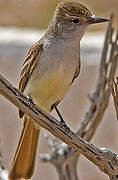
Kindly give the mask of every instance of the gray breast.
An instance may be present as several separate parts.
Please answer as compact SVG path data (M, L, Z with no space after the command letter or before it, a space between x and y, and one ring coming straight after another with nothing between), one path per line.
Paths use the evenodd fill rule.
M72 70L74 74L76 70L79 66L79 61L80 51L79 44L71 44L70 41L66 40L68 41L61 40L55 41L51 41L47 39L46 39L43 44L43 50L41 56L39 58L41 59L37 62L39 63L39 68L42 70L37 72L40 73L40 71L42 76L46 71L47 71L51 69L56 68L58 71L58 68L62 68L63 67L65 71L65 74L67 71L71 72Z

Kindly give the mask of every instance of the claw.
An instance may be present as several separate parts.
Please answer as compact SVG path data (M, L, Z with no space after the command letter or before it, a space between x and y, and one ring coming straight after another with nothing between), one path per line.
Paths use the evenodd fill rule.
M61 126L65 128L66 133L69 133L70 131L70 129L67 125L64 120L61 120L60 122Z
M30 94L28 95L27 96L28 101L34 105L34 102Z

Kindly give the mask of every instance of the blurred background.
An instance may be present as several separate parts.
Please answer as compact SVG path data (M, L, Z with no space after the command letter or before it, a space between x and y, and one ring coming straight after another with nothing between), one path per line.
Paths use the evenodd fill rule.
M0 25L5 26L10 26L38 28L47 28L48 25L53 15L55 8L57 5L61 0L10 0L10 2L7 0L0 0ZM77 1L84 4L85 5L95 14L99 16L108 17L111 12L114 12L115 14L115 22L117 25L118 13L118 1L116 0L99 0L98 2L93 0L75 0ZM94 27L97 31L97 29L101 30L101 29L98 25L96 28ZM103 24L102 29L106 26L104 25Z
M32 44L41 38L44 33L47 26L53 15L55 8L60 1L58 0L0 0L0 73L8 79L14 86L18 87L19 76L21 67L28 51ZM107 25L106 23L91 27L83 39L81 44L82 48L81 57L82 63L82 67L80 75L78 79L74 83L67 95L64 99L59 106L59 108L64 118L67 123L74 131L77 130L80 125L89 106L88 94L92 92L96 84L97 77L98 73L102 47L104 41L104 37ZM7 101L7 100L0 96L0 128L1 148L2 150L4 163L6 168L9 169L10 163L12 159L16 149L17 144L20 134L22 126L22 120L19 120L17 108ZM113 152L118 152L118 142L117 138L118 124L113 104L112 98L111 98L109 106L104 116L104 118L98 129L91 142L100 147L105 147L110 148ZM115 12L114 25L116 28L118 24L118 0L101 0L97 1L91 0L80 0L77 2L80 2L87 6L95 15L103 17L108 18L111 12ZM39 144L35 174L32 179L35 180L39 179L44 180L52 179L59 180L58 175L55 169L52 165L40 162L38 155L40 152L45 153L50 152L44 137L44 130L42 130L40 139ZM82 156L81 157L78 163L78 170L79 178L83 180L92 180L97 179L102 180L106 180L109 178L104 174L96 167L90 162ZM51 112L56 118L55 112Z

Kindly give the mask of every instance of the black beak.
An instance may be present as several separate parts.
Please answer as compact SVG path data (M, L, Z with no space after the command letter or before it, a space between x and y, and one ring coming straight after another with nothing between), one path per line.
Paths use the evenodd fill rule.
M109 19L102 18L94 16L90 16L92 17L87 21L88 23L89 24L100 23L109 21Z

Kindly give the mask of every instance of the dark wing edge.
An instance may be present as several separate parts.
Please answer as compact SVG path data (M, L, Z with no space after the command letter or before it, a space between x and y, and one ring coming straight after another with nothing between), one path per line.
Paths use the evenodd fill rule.
M77 78L80 73L81 63L79 58L79 65L75 72L74 76L72 80L71 84L72 86L72 84L76 78Z

